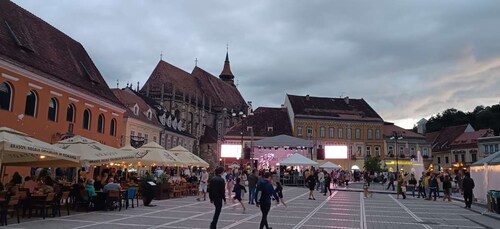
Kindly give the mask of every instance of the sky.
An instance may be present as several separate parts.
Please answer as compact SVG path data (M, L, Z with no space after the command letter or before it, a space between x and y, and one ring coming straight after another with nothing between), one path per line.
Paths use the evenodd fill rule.
M393 122L405 128L411 128L420 118L427 118L448 108L471 111L478 105L492 105L500 102L500 5L499 1L464 1L460 0L440 1L326 1L255 0L251 1L229 0L196 1L182 0L163 1L157 0L142 1L126 0L13 0L18 4L78 41L85 47L111 88L116 88L118 79L122 88L128 82L143 85L162 56L164 60L188 72L192 71L198 58L198 66L217 76L221 73L228 44L232 71L242 96L254 106L278 107L283 104L286 94L336 97L364 98L385 121Z

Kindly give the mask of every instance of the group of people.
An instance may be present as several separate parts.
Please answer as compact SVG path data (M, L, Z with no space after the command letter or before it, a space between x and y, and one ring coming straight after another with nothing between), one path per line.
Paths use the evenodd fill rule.
M11 180L4 186L0 183L0 189L1 191L5 190L13 195L17 193L21 187L28 190L30 194L38 193L43 194L47 194L53 192L58 188L56 182L49 176L40 176L36 177L28 176L24 177L24 182L21 175L17 172L15 172Z
M246 189L247 185L249 189L249 196L248 204L254 204L261 209L262 215L260 226L261 229L265 228L269 229L270 228L267 221L268 214L271 208L271 204L273 199L279 204L281 202L285 207L286 205L283 201L282 185L278 181L275 189L272 184L273 180L271 173L265 172L258 176L256 171L236 170L238 169L226 171L222 167L218 167L215 171L215 176L209 181L209 196L210 202L214 204L215 208L215 212L210 227L211 229L215 229L222 209L222 205L227 203L227 197L231 198L232 196L233 202L237 199L245 211L246 209L242 201L242 196ZM227 189L228 195L225 194ZM231 195L234 191L234 196Z

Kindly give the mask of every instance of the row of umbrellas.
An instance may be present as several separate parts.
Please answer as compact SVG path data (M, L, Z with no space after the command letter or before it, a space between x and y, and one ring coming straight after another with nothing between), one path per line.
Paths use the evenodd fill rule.
M151 142L146 144L140 148L136 149L130 146L118 149L102 144L98 142L81 136L77 136L61 141L56 144L52 145L28 136L24 133L5 127L0 127L0 162L5 165L20 166L48 166L71 167L85 164L90 165L109 163L120 163L146 165L181 166L190 166L208 167L208 163L181 146L167 150L155 142Z

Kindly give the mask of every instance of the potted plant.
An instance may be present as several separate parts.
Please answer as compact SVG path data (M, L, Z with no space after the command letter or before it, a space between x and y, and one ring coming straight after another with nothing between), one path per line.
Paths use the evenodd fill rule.
M154 186L149 183L154 181L154 180L153 176L148 173L146 173L140 177L140 188L142 196L142 199L145 206L149 206L155 195L155 186Z
M171 190L169 181L170 177L168 174L164 173L158 177L156 181L156 183L157 185L155 198L159 200L166 199L168 199L170 196L170 192Z

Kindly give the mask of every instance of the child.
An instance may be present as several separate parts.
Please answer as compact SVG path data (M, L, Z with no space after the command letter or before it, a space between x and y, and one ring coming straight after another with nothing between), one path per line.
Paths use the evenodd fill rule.
M373 193L368 190L369 186L367 181L365 180L363 187L364 194L364 198L367 198L368 196L372 197Z
M242 189L246 194L246 188L242 185L240 183L241 179L238 177L237 179L236 177L236 182L234 186L233 193L234 191L235 195L233 198L233 205L235 201L234 201L235 199L238 200L241 205L243 209L243 211L244 213L246 209L242 201L241 195L242 193Z
M287 207L287 206L283 199L283 188L280 182L276 182L276 186L275 190L282 204L286 207Z

